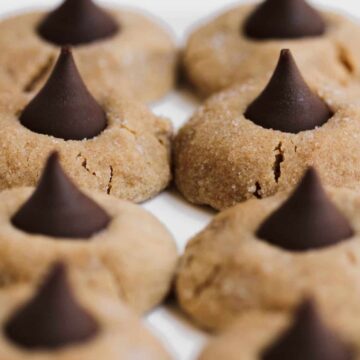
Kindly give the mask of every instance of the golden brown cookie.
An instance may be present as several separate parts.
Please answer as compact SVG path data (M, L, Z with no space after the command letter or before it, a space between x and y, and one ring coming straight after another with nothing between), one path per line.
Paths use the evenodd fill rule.
M0 236L1 280L2 286L7 286L17 283L28 282L39 278L51 263L57 260L62 259L83 273L82 277L89 280L94 286L115 288L116 292L137 311L143 312L148 310L160 302L167 293L171 284L177 261L177 252L175 244L169 233L159 221L136 205L106 195L96 194L86 194L105 209L113 219L105 230L95 235L88 241L75 241L25 233L12 225L10 218L31 194L33 189L21 188L3 192L0 196L1 200L0 218L1 226Z
M301 355L305 347L319 346L310 353L314 359L318 359L317 355L330 355L324 348L331 351L332 356L324 358L333 360L359 359L359 338L358 333L359 329L358 322L354 321L353 312L344 312L341 308L333 309L326 309L318 307L315 314L311 314L315 309L300 309L294 314L255 311L251 311L247 314L242 315L231 328L210 343L198 359L205 360L214 360L218 359L235 360L248 360L269 359L274 358L269 356L269 347L287 335L292 329L292 343L294 352ZM303 314L303 319L296 318ZM318 318L313 325L314 317ZM296 339L299 343L293 343ZM304 332L308 333L309 339Z
M76 286L68 287L66 279L58 271L49 275L39 289L29 286L20 286L0 293L0 322L2 327L0 357L9 360L31 359L44 360L85 360L105 358L111 360L123 359L127 360L138 359L167 360L171 358L159 343L124 304L102 293ZM89 325L90 320L96 325L96 330L91 335L75 341L74 337L80 333L84 334L84 321ZM34 323L32 332L28 323L33 317ZM82 327L80 312L87 320L82 319Z
M74 50L76 60L82 75L92 92L104 92L113 91L117 94L125 94L132 96L141 101L149 101L158 99L171 89L174 83L176 63L176 49L173 41L163 28L147 17L132 11L120 9L113 10L109 13L118 27L118 31L108 37L87 43L77 45ZM16 16L6 19L0 23L0 87L4 90L12 90L22 93L30 93L39 89L46 79L55 62L59 49L58 45L50 42L39 35L38 28L48 14L43 12L35 12ZM77 27L67 18L68 23L67 27Z
M314 170L309 170L297 189L291 195L281 194L262 200L250 200L225 211L216 216L209 226L190 241L181 262L176 284L178 297L182 308L200 325L208 329L219 330L232 323L237 316L251 310L285 311L290 309L305 296L311 296L321 303L336 307L356 300L360 294L360 268L359 264L360 252L359 240L360 224L359 218L360 200L358 193L345 189L327 188L327 196Z
M255 78L269 78L272 70L276 63L279 51L284 48L289 48L294 53L307 80L324 77L329 78L341 84L347 84L355 76L359 76L360 66L360 48L355 44L354 39L360 39L360 27L349 19L341 15L327 12L320 12L327 26L323 35L292 38L253 39L245 35L243 30L248 18L258 5L242 5L232 9L210 21L193 32L188 41L184 55L184 62L188 77L197 89L204 95L208 95L225 88L235 83ZM286 23L286 19L278 23Z
M93 287L100 288L117 295L138 312L145 312L162 301L169 291L177 263L177 251L176 246L170 234L160 222L141 208L128 202L120 200L108 195L89 192L85 194L79 191L63 172L54 154L49 159L37 188L17 188L0 193L0 221L1 225L0 238L0 246L1 270L0 283L2 287L9 287L15 284L31 282L39 278L52 263L61 260L69 264L80 281Z
M240 84L211 97L180 130L176 138L174 147L176 184L186 199L193 203L209 205L217 209L223 209L245 200L253 198L264 198L280 191L292 189L308 166L314 165L321 174L324 182L329 185L357 188L360 182L360 149L358 142L360 108L356 102L347 100L343 90L328 83L311 80L306 84L289 51L283 49L280 59L271 79L268 83L265 79Z
M100 95L95 98L90 94L78 73L70 51L64 48L48 82L36 96L23 94L16 96L8 93L1 96L0 105L0 135L2 139L2 146L0 154L0 190L20 186L35 186L44 161L51 151L56 150L61 154L63 167L80 187L98 191L136 202L140 202L154 196L168 185L171 177L170 168L170 141L172 126L168 120L155 116L141 104L118 95Z

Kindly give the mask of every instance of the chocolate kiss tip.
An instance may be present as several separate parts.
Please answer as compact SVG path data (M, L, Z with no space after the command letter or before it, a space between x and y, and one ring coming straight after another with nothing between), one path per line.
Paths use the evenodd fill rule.
M326 29L325 23L321 15L304 0L267 0L262 3L250 14L245 23L243 31L250 38L261 40L272 39L292 39L308 37L320 36L324 34Z
M245 117L261 127L291 133L298 133L302 131L311 130L323 125L331 118L333 114L325 102L317 95L313 93L304 80L289 50L282 50L279 61L271 79L261 94L250 104L245 113Z
M257 231L257 237L283 249L300 252L314 249L318 249L337 244L353 236L353 231L348 221L330 200L324 190L318 175L314 168L309 168L305 175L298 186L288 200L284 203L263 222Z
M62 170L57 153L53 153L49 158L36 189L32 195L12 218L12 224L17 228L25 232L32 234L38 234L55 238L86 239L106 228L110 222L110 218L106 212L98 205L79 190L77 188Z
M296 311L293 323L278 339L266 349L261 356L261 360L309 359L314 360L349 360L354 359L352 349L345 344L322 322L315 305L312 300L306 300Z
M86 87L76 67L71 51L68 47L64 47L55 66L53 71L45 85L35 98L29 103L20 116L20 121L26 128L37 133L52 136L66 140L80 140L92 138L100 134L107 127L107 119L104 111L92 96Z
M116 34L119 30L119 26L115 20L106 12L90 0L66 0L56 9L44 18L39 25L37 30L40 36L47 41L59 45L81 45L108 38Z
M99 328L97 322L77 302L68 282L66 268L64 264L58 263L51 270L48 276L33 298L15 312L6 323L5 328L5 332L8 338L13 342L25 348L32 349L36 348L41 349L54 349L79 343L89 341L98 333Z

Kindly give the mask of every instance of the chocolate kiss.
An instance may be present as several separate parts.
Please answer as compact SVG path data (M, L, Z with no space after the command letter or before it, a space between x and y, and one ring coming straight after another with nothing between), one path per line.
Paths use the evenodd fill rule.
M59 263L54 266L43 284L38 290L33 298L15 312L6 323L5 328L5 332L8 338L13 342L23 347L31 349L37 348L50 349L55 349L70 345L87 341L96 336L99 330L99 326L89 313L78 304L68 282L66 269L64 265Z
M269 216L261 225L257 231L257 237L266 241L276 246L293 251L305 251L334 245L353 236L353 231L347 220L330 200L324 191L317 173L313 168L309 168L302 180L294 192L283 205Z
M77 69L70 49L63 48L60 56L50 77L45 85L35 98L26 107L20 117L20 121L22 125L34 132L68 140L80 140L92 138L98 135L104 130L107 125L107 120L104 112L89 92L84 83Z
M326 28L325 23L321 15L304 0L266 0L257 7L250 15L246 21L244 27L244 32L249 38L258 39L287 39L308 37L319 36L324 34Z
M38 234L58 238L65 238L80 239L89 238L96 233L106 228L110 221L109 217L105 211L79 190L75 186L63 171L60 165L57 153L53 153L49 158L37 187L33 194L12 218L12 222L15 227L25 232L33 234Z
M37 30L40 36L52 43L59 45L77 45L89 43L110 37L118 32L119 27L115 20L106 12L99 7L90 0L65 0L63 4L45 17L39 25Z
M293 324L267 349L264 352L261 357L262 360L337 360L349 360L354 358L351 349L347 346L330 330L323 323L319 316L313 301L306 301L297 310Z
M270 81L261 94L249 106L244 114L247 119L264 128L277 130L290 133L298 133L302 131L313 129L322 125L331 118L333 114L329 108L321 98L314 94L305 82L289 50L282 50L278 64Z

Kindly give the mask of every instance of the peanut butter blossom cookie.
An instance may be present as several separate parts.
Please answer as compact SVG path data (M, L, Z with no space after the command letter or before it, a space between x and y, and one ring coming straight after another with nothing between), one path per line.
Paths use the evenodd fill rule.
M0 155L0 189L22 186L35 186L44 162L49 153L55 150L61 153L65 169L80 187L99 191L132 201L139 202L154 196L168 185L170 178L170 140L172 129L169 121L155 116L144 106L134 101L111 95L103 95L95 98L88 90L79 74L70 49L63 48L52 74L45 85L36 96L20 96L4 95L0 101L0 132L2 140L2 149Z
M113 91L117 93L125 93L142 101L148 101L158 99L171 89L175 80L176 57L176 49L172 39L161 26L141 14L123 9L106 10L99 7L91 0L65 0L58 8L48 13L38 12L24 14L3 20L0 24L0 88L27 93L39 89L48 76L55 62L59 47L65 45L73 45L80 72L92 91Z
M1 193L0 217L1 229L0 233L1 285L5 287L16 284L29 282L38 279L52 263L61 260L69 264L80 282L119 296L139 313L148 310L160 302L168 293L177 263L177 251L174 241L162 224L140 207L105 194L93 193L86 194L77 189L60 167L57 154L52 154L48 160L36 189L28 188L18 188Z
M219 330L230 324L238 316L251 310L262 311L290 311L304 296L312 296L321 306L338 310L342 308L345 301L350 310L353 303L357 304L360 293L360 268L357 261L360 255L360 198L358 193L347 189L335 188L324 189L315 170L310 167L294 192L288 196L283 193L260 201L255 199L238 205L219 214L207 228L190 241L181 262L176 283L178 297L182 308L200 325L209 329Z
M330 313L325 317L320 312L313 301L307 300L302 303L291 316L283 313L259 312L251 312L241 317L234 326L209 344L198 360L215 360L219 359L234 360L324 360L355 360L360 358L360 351L357 331L359 330L358 325L352 325L355 319L345 318L335 313Z
M269 77L277 59L278 53L282 48L290 48L294 53L307 79L326 77L340 84L347 84L354 76L358 76L360 72L360 48L353 39L360 39L360 27L349 19L337 14L317 11L304 0L266 0L259 4L242 5L232 9L214 19L193 32L188 41L184 56L185 67L190 80L201 93L207 95L227 87L232 84L258 77Z
M340 186L358 188L360 181L360 149L358 142L360 108L355 101L351 103L335 88L324 83L313 81L306 82L302 76L290 51L282 50L277 66L269 82L261 80L244 83L231 88L210 98L195 114L191 120L180 130L175 142L175 170L177 186L186 198L193 203L209 205L217 209L223 209L250 198L264 198L282 190L288 190L295 186L308 166L316 166L326 184Z
M166 360L170 359L159 343L145 329L126 306L106 295L83 288L73 287L68 278L66 267L61 263L53 266L43 282L37 289L33 289L29 286L24 286L3 292L0 296L0 320L2 328L0 340L1 347L0 352L1 359L14 360L32 359L43 360L97 360L101 359L116 360L131 360L135 359L144 360Z

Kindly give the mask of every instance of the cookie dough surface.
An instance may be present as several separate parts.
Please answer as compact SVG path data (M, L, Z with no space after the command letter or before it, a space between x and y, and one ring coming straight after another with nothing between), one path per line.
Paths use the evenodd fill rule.
M92 139L80 141L67 141L33 132L24 127L19 120L19 115L33 96L28 95L14 97L9 93L3 95L0 101L0 136L2 140L0 155L0 189L24 186L35 186L37 182L48 155L55 150L59 152L63 168L79 187L98 191L112 195L116 197L137 202L143 201L154 196L166 187L171 179L170 164L170 142L172 127L168 120L155 116L144 106L136 102L119 97L111 96L98 96L96 99L107 114L108 126L100 135Z
M222 335L210 342L199 358L199 360L216 360L220 359L233 360L258 360L262 352L268 346L284 331L290 326L292 317L284 313L276 313L256 311L250 311L249 313L242 316L237 320L235 324ZM352 311L345 314L341 311L340 312L328 311L331 309L324 309L323 314L328 326L339 335L342 340L352 345L357 354L354 360L360 359L359 330L359 324L354 320Z
M324 36L289 40L272 40L260 41L247 38L241 30L247 17L254 10L254 5L243 5L232 9L194 31L188 41L184 55L185 68L189 79L203 95L208 95L236 83L259 77L264 78L269 78L276 64L281 49L290 49L294 55L307 80L317 77L325 77L342 84L347 84L354 77L360 75L360 47L356 45L356 41L360 39L360 27L350 20L340 15L324 12L322 14L327 24L327 29Z
M172 39L161 26L141 14L126 10L115 10L110 13L118 23L121 29L116 35L110 38L74 48L74 56L80 72L86 84L92 92L100 90L105 92L112 91L119 94L126 94L142 101L149 101L158 99L173 87L174 83L177 58L176 49ZM59 52L59 47L45 41L36 33L36 27L46 13L30 13L6 19L0 23L0 89L26 93L38 90L47 78Z
M247 108L264 88L267 81L263 79L238 85L211 97L195 114L192 118L179 132L175 140L174 150L175 156L175 172L176 184L185 197L192 203L209 205L217 209L223 209L245 200L253 198L263 198L274 194L279 191L292 189L297 183L308 166L315 166L326 184L357 189L360 183L360 151L358 135L360 128L360 106L354 102L347 101L343 90L326 82L309 82L309 86L328 104L334 114L324 125L316 129L293 134L262 128L244 117Z
M45 236L28 234L14 227L10 220L12 216L31 194L33 190L28 187L5 191L0 196L0 286L4 288L21 283L26 283L39 279L54 262L61 260L67 263L74 272L81 282L119 296L128 304L138 312L145 312L162 301L169 291L177 263L177 250L174 242L170 234L160 222L140 207L124 201L105 195L88 193L113 219L107 228L89 239L79 240L52 238Z
M288 197L284 193L262 200L251 200L227 210L216 216L210 225L191 240L181 261L176 284L178 297L181 307L202 327L213 330L220 330L232 323L238 316L251 310L272 311L289 311L305 297L312 296L320 305L340 309L349 309L357 300L360 295L360 224L358 215L360 210L360 198L358 194L346 189L328 189L330 197L349 221L355 233L353 237L334 246L299 253L285 250L274 246L256 237L255 233L262 222Z
M100 326L99 334L93 339L81 344L68 346L55 351L43 350L39 351L23 349L13 343L1 331L0 342L0 358L10 360L21 360L25 359L44 360L97 360L101 359L114 360L169 360L170 358L158 341L149 333L132 312L125 305L118 301L97 292L81 289L76 289L75 294L84 308L93 316ZM0 295L0 323L2 327L13 312L31 297L32 292L28 286L21 286L8 291L3 291Z

